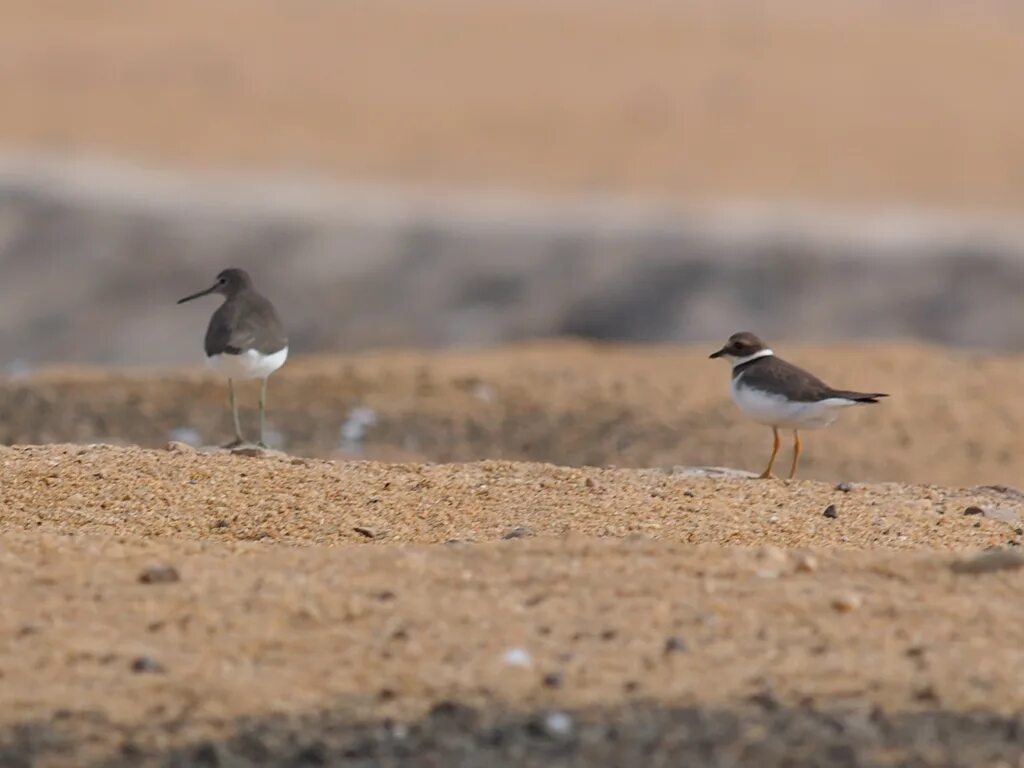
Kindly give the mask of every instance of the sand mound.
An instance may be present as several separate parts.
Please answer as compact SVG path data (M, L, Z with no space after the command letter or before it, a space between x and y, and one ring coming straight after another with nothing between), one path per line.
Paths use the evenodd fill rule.
M487 462L459 465L391 465L367 462L337 463L305 459L252 457L110 447L49 446L0 449L4 478L0 499L4 513L0 529L154 539L332 545L365 541L394 544L495 541L520 535L626 537L632 535L673 542L866 549L960 549L1018 543L1024 495L1009 488L949 489L891 484L842 486L846 491L824 483L688 477L655 470L574 469L538 464Z

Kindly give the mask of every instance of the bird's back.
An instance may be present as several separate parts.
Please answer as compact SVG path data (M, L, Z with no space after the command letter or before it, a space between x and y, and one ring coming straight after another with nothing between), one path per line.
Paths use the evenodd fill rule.
M204 346L207 357L222 354L241 354L250 349L265 355L276 353L288 346L288 339L283 325L272 303L263 296L253 291L243 296L225 301L214 313L208 326Z

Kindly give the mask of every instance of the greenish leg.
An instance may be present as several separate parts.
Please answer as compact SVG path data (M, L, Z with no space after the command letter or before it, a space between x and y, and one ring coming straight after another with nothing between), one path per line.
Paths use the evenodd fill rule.
M260 429L258 446L265 449L267 446L264 440L265 428L265 411L268 385L269 377L265 377L262 381L259 402L259 427Z
M229 401L232 412L235 434L235 440L224 447L228 448L233 448L243 444L244 440L242 436L238 411L233 383L233 379L228 378L229 392Z

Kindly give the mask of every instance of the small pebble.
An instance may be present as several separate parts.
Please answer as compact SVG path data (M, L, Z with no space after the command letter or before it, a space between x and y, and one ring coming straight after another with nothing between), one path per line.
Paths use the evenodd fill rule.
M526 649L517 647L506 650L503 656L504 663L510 666L522 668L526 668L532 666L532 657Z
M131 664L131 670L136 673L161 673L165 671L164 667L156 660L147 656L139 656L134 659Z
M935 689L932 685L928 685L914 691L914 698L919 701L928 702L938 702L939 697Z
M273 455L284 456L281 452L270 449L252 445L244 445L229 449L232 455L251 458L260 458Z
M853 593L846 593L837 596L832 600L831 605L834 610L843 613L851 612L857 609L862 605L863 601L862 597Z
M781 703L776 695L769 689L752 695L747 699L751 703L757 705L767 711L774 711L780 708Z
M998 507L971 507L967 509L980 509L982 515L987 518L998 520L1013 526L1019 526L1021 521L1018 515L1014 510Z
M670 636L665 640L664 653L667 655L675 653L685 653L689 651L689 649L685 641L681 637L675 636Z
M808 573L816 571L818 568L818 563L817 559L814 555L805 553L798 556L795 565L795 571L803 573Z
M853 490L853 486L848 482L840 482L835 486L835 490L845 493L849 493Z
M568 736L572 733L573 727L573 721L570 715L564 712L556 711L547 714L543 720L543 727L546 734L550 736L563 738Z
M526 537L532 533L528 527L519 526L509 530L502 536L503 540L511 540Z
M829 504L823 512L823 516L830 519L836 519L838 516L837 510L835 504Z
M563 681L562 676L558 673L548 673L543 677L542 682L545 687L550 688L561 688Z
M378 535L377 531L371 528L363 526L354 526L353 531L369 539L375 539Z
M180 577L176 569L169 565L156 565L149 567L142 571L138 577L138 581L142 583L149 584L171 583L180 581Z
M223 764L225 759L223 746L211 741L203 741L194 748L192 756L192 760L196 765L219 766Z

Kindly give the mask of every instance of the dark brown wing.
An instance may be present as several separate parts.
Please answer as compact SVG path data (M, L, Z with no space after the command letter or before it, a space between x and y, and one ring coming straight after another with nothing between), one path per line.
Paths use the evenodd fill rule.
M832 388L811 373L775 356L769 356L756 359L736 369L735 373L742 377L742 385L753 389L771 392L786 392L789 399L799 402L815 402L837 396Z
M263 354L272 354L284 348L288 342L284 328L272 304L260 294L251 293L243 300L225 302L213 315L207 330L204 346L207 357L218 354L241 354L252 348Z

